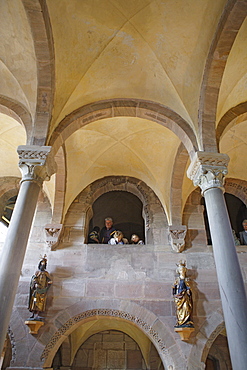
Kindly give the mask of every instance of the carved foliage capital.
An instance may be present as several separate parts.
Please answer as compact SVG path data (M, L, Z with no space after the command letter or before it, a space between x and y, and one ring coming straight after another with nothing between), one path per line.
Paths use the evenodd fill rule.
M19 167L22 173L22 181L35 181L41 183L45 180L49 180L52 174L56 173L56 164L53 157L52 152L51 154L52 147L48 146L21 145L17 149L19 157Z
M197 152L187 171L187 175L193 182L195 186L199 186L202 190L202 194L208 189L216 187L223 189L224 182L224 178L227 173L227 167L229 160L228 155L219 153L201 152Z

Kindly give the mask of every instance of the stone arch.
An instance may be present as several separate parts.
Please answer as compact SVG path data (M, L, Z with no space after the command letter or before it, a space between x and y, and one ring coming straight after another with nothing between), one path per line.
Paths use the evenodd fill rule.
M170 196L170 203L172 207L171 213L171 217L172 225L181 225L182 221L182 188L184 175L188 159L188 154L183 144L181 143L177 151L174 163L173 170L171 187Z
M199 107L199 129L201 144L201 150L212 152L213 151L217 152L216 135L214 138L211 133L215 131L216 112L220 87L228 56L237 35L237 32L240 28L246 16L247 4L240 0L228 1L221 18L218 24L218 28L215 34L210 48L205 67L201 89Z
M224 114L221 118L217 126L216 133L217 146L219 147L220 140L223 134L227 132L232 126L236 121L236 120L241 122L247 120L247 102L243 102L234 107L233 107Z
M56 152L60 146L63 145L67 138L77 130L94 121L103 119L123 116L138 117L156 122L171 130L182 141L191 157L198 148L196 136L190 125L176 113L167 107L160 104L139 99L113 99L93 103L83 106L65 117L53 132L47 144L52 146Z
M238 198L247 206L247 181L231 178L227 178L225 182L225 191L237 197Z
M52 219L52 223L57 224L63 223L64 198L65 200L66 178L66 171L65 156L65 152L64 147L60 147L58 151L55 156L55 161L57 165L57 171L55 175L56 178L55 183L55 195L53 212Z
M167 235L166 231L168 226L167 218L161 203L155 193L142 181L132 177L122 176L110 176L97 180L93 183L87 186L78 196L71 205L67 213L65 220L65 227L68 226L76 227L81 229L83 241L87 239L89 221L92 214L92 205L97 198L103 194L110 191L127 191L137 196L141 201L143 205L143 216L145 224L145 239L147 244L167 244ZM75 221L75 212L77 216Z
M51 27L47 5L45 1L34 0L31 2L27 0L23 0L22 2L25 9L30 26L33 38L37 64L38 76L37 102L36 107L36 114L32 131L28 130L28 136L27 143L31 145L45 145L53 106L53 102L55 79L54 52L54 46Z
M24 106L19 103L8 98L3 96L0 96L0 113L6 114L7 115L14 119L18 122L25 127L26 135L28 138L31 134L32 130L32 118L30 113Z
M18 309L14 309L11 315L9 326L8 333L10 339L12 350L12 358L10 363L10 367L17 368L23 366L23 358L28 359L30 354L35 368L42 368L42 363L40 359L40 354L43 347L40 350L40 344L38 340L39 334L35 337L29 334L29 328L25 325L23 317L19 311L18 313ZM27 345L23 347L23 340Z
M8 176L10 177L5 177L0 179L0 216L2 215L4 206L5 206L8 199L12 197L17 195L19 191L19 186L20 178L14 177L12 177Z
M225 328L224 320L222 311L223 310L219 309L214 312L207 318L197 334L196 339L197 337L197 343L192 348L188 358L188 369L192 364L199 363L197 364L205 363L208 355L209 350L212 344L216 338Z
M182 223L187 226L186 243L186 247L191 247L194 245L199 245L203 246L207 245L207 237L205 228L204 213L204 207L201 203L202 196L199 188L198 187L192 191L188 197L184 207L183 214Z
M43 367L46 368L51 366L53 358L61 344L76 328L85 323L96 318L107 318L111 320L120 320L135 326L149 338L157 350L166 370L170 365L175 369L174 363L184 363L185 359L181 355L170 329L151 312L133 302L119 301L104 301L92 301L80 302L70 307L59 313L57 317L53 319L52 328L50 328L51 335L48 341L45 333L41 335L40 340L45 346L42 353L41 358L44 362Z
M3 349L2 353L0 355L0 367L1 369L5 369L10 366L10 363L13 364L15 360L16 353L15 342L13 333L9 326L7 333Z

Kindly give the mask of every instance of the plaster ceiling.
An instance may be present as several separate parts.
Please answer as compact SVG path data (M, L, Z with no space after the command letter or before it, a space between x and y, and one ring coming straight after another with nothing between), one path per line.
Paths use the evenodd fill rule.
M230 157L230 161L228 167L228 173L227 177L233 178L237 178L241 180L247 180L247 167L244 160L247 156L247 120L243 121L243 122L236 124L229 129L223 137L220 144L220 152L225 153Z
M63 118L84 105L106 99L133 98L151 101L165 105L185 119L193 129L197 132L198 108L202 78L209 49L227 0L200 0L196 1L188 0L93 0L47 0L55 53L55 98L50 133L58 126ZM171 131L153 122L139 118L121 117L93 122L74 133L65 141L67 186L65 197L65 212L75 197L90 183L104 176L120 175L131 176L141 179L155 191L170 219L170 191L174 160L180 141ZM39 30L39 26L33 25L31 31L23 4L20 0L0 1L1 39L5 41L0 44L0 94L26 107L34 118L36 106L38 73L32 33ZM217 120L233 106L247 100L246 78L247 74L247 51L246 44L247 22L245 20L237 36L227 61L219 96L217 115ZM6 164L1 167L1 176L20 176L17 162L16 147L25 143L25 134L22 126L13 119L0 115L1 133L1 152ZM220 145L221 152L228 153L231 159L229 167L229 176L243 179L247 178L246 173L239 159L246 150L246 120L240 124L234 125L223 135ZM191 181L183 173L183 204L194 187ZM51 203L55 198L55 176L46 187Z
M226 0L211 1L207 0L194 1L186 0L169 1L141 0L136 1L108 0L84 1L48 0L48 5L54 38L56 70L56 91L52 125L56 126L65 116L83 105L100 100L115 98L139 98L158 102L167 106L178 113L192 125L196 125L200 88L205 61L213 35Z
M14 101L18 102L22 105L34 116L36 107L37 93L37 74L36 59L31 31L22 2L19 0L9 0L7 1L0 1L0 38L5 41L0 43L0 94Z
M236 37L235 41L228 58L221 85L218 103L217 112L217 124L220 119L230 108L235 106L247 100L247 34L247 17L241 27Z
M66 146L68 170L67 177L67 188L65 204L66 209L77 195L89 184L98 179L107 176L115 175L132 176L142 180L154 190L166 210L169 210L169 202L171 177L174 160L180 141L170 130L156 123L138 118L120 117L97 121L88 125L77 131L67 139Z
M19 160L17 152L17 145L24 145L26 141L26 136L24 127L18 122L14 119L4 114L0 113L0 154L1 162L0 175L1 177L6 176L12 176L21 177L21 173L18 166L18 162Z

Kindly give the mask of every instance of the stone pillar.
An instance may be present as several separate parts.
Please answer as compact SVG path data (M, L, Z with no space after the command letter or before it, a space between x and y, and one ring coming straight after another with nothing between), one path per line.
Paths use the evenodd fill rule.
M241 370L246 368L247 358L247 302L244 284L238 259L230 222L223 194L223 189L224 177L227 172L227 166L229 159L228 155L216 153L197 152L187 172L189 178L193 180L195 186L200 186L205 199L208 216L218 280L223 310L232 365L234 370Z
M10 223L0 259L0 351L1 355L13 306L27 244L31 227L40 189L44 180L49 180L50 176L55 172L55 163L51 154L51 147L41 146L19 146L17 150L19 157L19 164L22 174L22 178L19 192Z

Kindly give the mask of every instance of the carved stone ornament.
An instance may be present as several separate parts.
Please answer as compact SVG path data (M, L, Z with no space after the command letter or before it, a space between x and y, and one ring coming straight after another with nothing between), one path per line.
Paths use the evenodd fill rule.
M187 175L193 182L195 186L199 186L202 190L202 194L207 190L215 187L220 188L224 190L223 186L224 184L224 178L227 173L227 167L229 160L228 155L219 153L202 152L198 151L200 152L196 152L195 156L190 165L187 171Z
M46 180L49 180L52 174L56 173L56 164L53 157L52 152L51 154L52 147L48 146L23 145L18 146L17 150L19 157L19 167L22 173L22 178L21 182L26 181L35 181L41 183Z
M45 241L47 245L52 249L50 250L54 250L58 243L62 228L63 225L61 224L48 224L46 225L45 226Z
M171 245L172 248L174 252L180 253L184 250L185 244L185 238L187 230L187 228L185 225L181 225L179 226L169 226L169 237Z
M188 341L191 335L195 330L194 328L188 328L184 327L186 328L174 328L174 331L178 333L180 335L180 339L183 341Z

